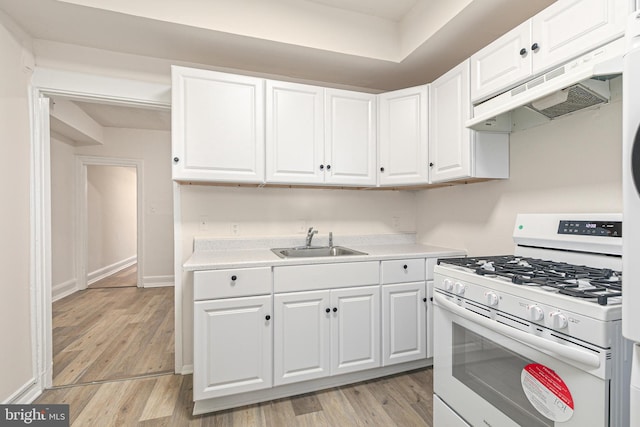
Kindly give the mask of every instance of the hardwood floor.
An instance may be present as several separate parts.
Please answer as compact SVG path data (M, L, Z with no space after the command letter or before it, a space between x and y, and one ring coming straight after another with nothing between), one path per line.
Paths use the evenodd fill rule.
M53 385L56 386L135 377L152 373L174 373L174 287L148 288L127 287L123 288L103 288L80 291L53 303Z
M88 286L91 289L101 288L130 287L137 287L137 263L131 266L119 271L112 275L102 279Z
M35 403L65 403L70 405L71 426L150 426L229 427L338 426L383 426L387 427L432 426L432 369L428 368L397 375L280 400L192 417L192 376L168 375L47 390Z

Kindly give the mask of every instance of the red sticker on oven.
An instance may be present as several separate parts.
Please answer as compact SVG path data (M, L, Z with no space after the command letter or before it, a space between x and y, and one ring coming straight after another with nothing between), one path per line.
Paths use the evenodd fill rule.
M523 390L526 396L535 409L548 419L559 422L563 422L568 420L573 416L574 408L574 404L572 396L566 384L552 369L540 364L530 364L525 366L521 373L521 382Z

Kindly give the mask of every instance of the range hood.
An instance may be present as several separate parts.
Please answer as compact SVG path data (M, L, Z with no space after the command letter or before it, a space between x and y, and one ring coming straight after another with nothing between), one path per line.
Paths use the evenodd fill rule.
M511 131L510 113L514 110L522 107L538 113L548 119L554 119L587 108L608 102L610 97L608 79L622 74L622 58L624 46L624 39L620 39L587 53L565 64L523 83L518 86L492 98L473 106L473 118L466 122L464 126L478 130Z

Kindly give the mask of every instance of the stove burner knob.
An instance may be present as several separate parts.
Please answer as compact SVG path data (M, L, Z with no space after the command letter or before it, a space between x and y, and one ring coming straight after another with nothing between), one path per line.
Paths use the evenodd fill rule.
M544 319L544 312L542 308L536 305L531 305L528 307L529 315L529 319L532 321L540 321Z
M443 283L445 291L452 292L453 290L453 282L449 279L445 279Z
M463 283L457 282L456 281L455 286L454 293L461 296L464 295L465 291L465 287Z
M568 325L568 320L566 316L560 312L552 312L554 313L550 313L551 323L552 321L552 327L555 329L563 329L567 327Z
M497 294L491 291L489 291L485 293L486 301L488 305L494 307L498 305L499 298L498 298Z

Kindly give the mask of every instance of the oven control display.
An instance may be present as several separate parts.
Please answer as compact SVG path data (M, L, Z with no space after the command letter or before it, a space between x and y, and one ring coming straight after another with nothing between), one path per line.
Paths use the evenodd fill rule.
M584 235L593 236L618 237L622 237L622 221L612 221L608 222L602 221L585 221L565 220L561 220L558 227L558 234Z

